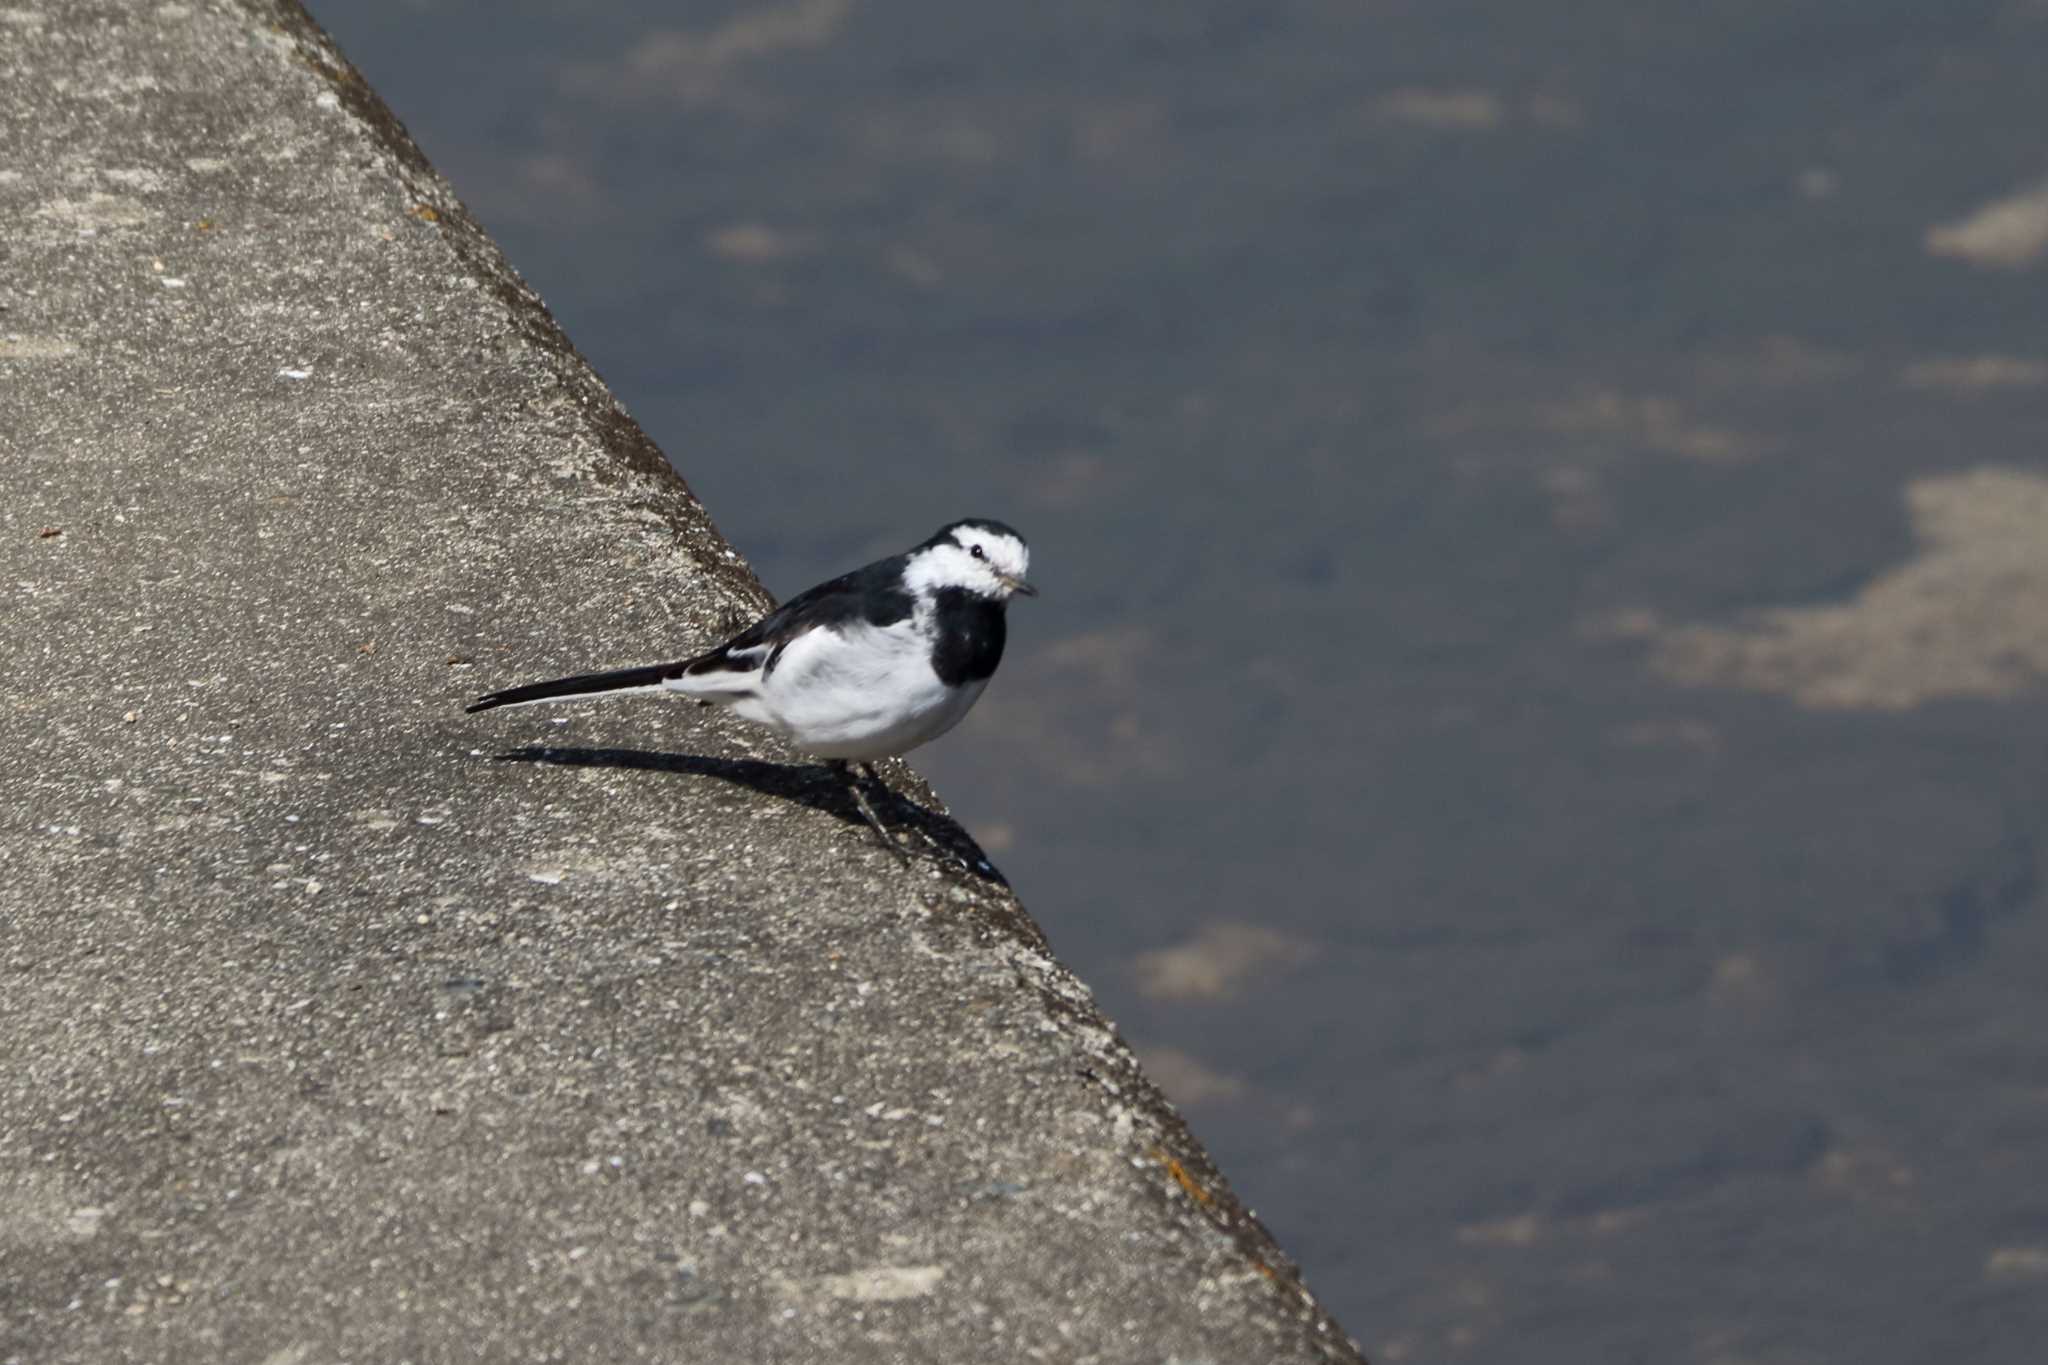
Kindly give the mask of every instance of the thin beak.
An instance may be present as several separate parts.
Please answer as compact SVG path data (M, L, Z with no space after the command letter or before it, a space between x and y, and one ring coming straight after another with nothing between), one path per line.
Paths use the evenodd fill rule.
M1002 573L1001 579L1014 593L1030 597L1035 597L1039 595L1039 589L1022 578Z

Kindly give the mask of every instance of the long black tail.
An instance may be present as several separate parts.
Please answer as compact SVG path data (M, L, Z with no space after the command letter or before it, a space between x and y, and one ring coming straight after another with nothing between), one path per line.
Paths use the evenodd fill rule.
M613 693L658 690L667 680L681 676L690 660L567 677L518 686L484 695L465 708L472 713L504 706L514 706L567 697L584 697Z

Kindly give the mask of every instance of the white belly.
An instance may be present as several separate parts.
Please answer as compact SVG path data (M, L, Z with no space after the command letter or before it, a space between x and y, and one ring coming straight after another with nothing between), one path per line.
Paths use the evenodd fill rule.
M927 641L911 621L892 626L817 630L790 644L770 674L747 695L728 703L738 715L782 732L798 747L819 757L863 761L904 754L950 730L965 716L986 686L986 679L949 689L931 669Z

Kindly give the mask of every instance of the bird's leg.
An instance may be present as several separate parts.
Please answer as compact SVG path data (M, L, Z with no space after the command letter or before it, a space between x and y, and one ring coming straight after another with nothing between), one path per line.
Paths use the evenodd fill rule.
M862 788L856 766L847 760L831 759L826 764L845 780L852 798L860 812L885 846L901 859L908 863L910 854L884 825L870 805Z
M959 854L947 848L937 840L920 824L913 828L925 847L908 846L897 840L894 844L906 859L917 858L948 867L963 868L970 872L974 870L969 862ZM916 809L915 805L888 788L871 761L858 766L865 768L868 779L893 800Z

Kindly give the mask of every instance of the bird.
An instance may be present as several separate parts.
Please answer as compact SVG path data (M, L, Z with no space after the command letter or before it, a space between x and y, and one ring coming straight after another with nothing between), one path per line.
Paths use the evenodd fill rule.
M468 712L622 694L675 694L720 707L782 736L798 749L822 760L847 784L859 812L892 853L909 856L868 804L856 771L880 759L901 756L953 729L978 700L1002 658L1006 640L1006 609L1011 597L1038 595L1028 578L1029 549L1022 535L998 520L971 518L950 522L919 545L811 587L712 649L679 660L540 681L488 693L465 707Z

